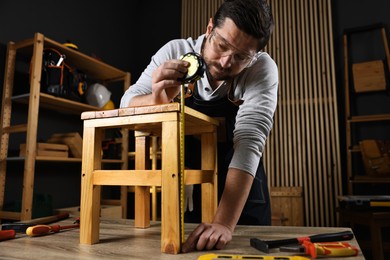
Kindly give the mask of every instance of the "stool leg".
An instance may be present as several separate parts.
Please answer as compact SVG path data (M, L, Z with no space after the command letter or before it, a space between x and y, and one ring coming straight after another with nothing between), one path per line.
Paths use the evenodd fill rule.
M145 228L150 227L150 186L135 186L135 227L141 228ZM150 146L149 137L145 136L136 136L135 140L135 170L144 170L148 168L150 164L149 160L150 156Z
M127 200L128 194L128 186L121 186L120 191L120 202L122 210L122 217L123 219L127 219L127 214L128 204L127 206L128 198ZM122 163L121 169L124 170L128 170L128 147L129 143L127 142L122 142L122 150L121 157L124 161ZM129 130L126 128L122 128L121 131L122 136L122 140L129 140Z
M179 141L179 121L166 121L162 123L162 189L161 194L162 198L161 227L161 252L175 254L180 252L181 243L180 238L180 213L179 206L180 202L179 183L180 182L179 175L179 160L180 156Z
M152 142L151 146L152 148L152 152L151 156L152 166L151 165L152 170L156 170L157 168L157 160L158 144L158 140L157 136L151 136ZM152 220L155 221L157 220L157 188L156 186L152 186L151 188L152 200Z
M201 154L202 162L202 170L214 170L214 174L213 183L204 183L201 185L202 193L202 222L210 223L213 219L217 208L217 186L217 154L216 133L206 133L201 136L201 147L202 156Z
M83 145L82 164L81 187L80 216L80 244L93 244L99 242L99 225L100 221L99 216L100 212L101 186L94 186L93 181L93 170L101 168L101 149L103 130L92 127L84 127L83 134Z

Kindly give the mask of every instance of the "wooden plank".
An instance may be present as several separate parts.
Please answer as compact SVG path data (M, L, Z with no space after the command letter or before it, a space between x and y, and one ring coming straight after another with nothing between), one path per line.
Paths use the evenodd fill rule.
M291 226L304 226L304 213L303 206L302 187L271 187L270 190L271 202L271 206L273 214L280 215L286 217L287 219L283 224Z
M46 150L37 150L36 152L36 156L49 157L64 158L68 158L68 151L64 151ZM24 150L20 150L20 152L19 156L21 157L25 157L26 153L26 149L22 149Z
M82 156L82 139L79 133L77 132L71 132L69 133L59 133L51 135L47 141L48 143L52 143L65 144L70 148L71 155L76 158L81 158Z
M381 30L381 35L383 43L385 54L387 63L387 67L389 74L390 72L390 51L388 41L388 35L387 35L385 27L382 27Z
M214 170L185 170L185 184L188 185L198 184L205 183L213 183L214 181L214 174L215 174Z
M21 210L21 220L28 220L32 218L32 205L33 199L34 179L35 161L36 151L37 133L40 95L40 84L44 37L40 34L35 34L34 38L33 55L31 66L30 91L27 121L27 125L26 144L28 148L25 157L23 180L22 205Z
M212 182L206 183L202 183L201 187L202 197L202 210L201 208L202 216L202 222L210 223L213 221L217 209L218 199L217 195L218 195L217 189L218 189L217 159L217 146L216 129L214 129L214 133L202 134L201 139L201 166L202 170L213 170Z
M135 186L135 223L136 227L142 228L146 228L150 226L150 186L146 186L143 183L143 186ZM150 154L150 144L149 137L145 136L135 136L135 170L144 170L150 167L150 160L149 162Z
M13 91L13 86L16 56L16 52L13 41L7 44L7 54L5 64L4 83L2 97L2 101L0 128L0 137L1 141L0 146L0 210L3 210L4 201L6 178L6 173L7 163L6 159L8 155L9 139L9 128L11 124L11 115L12 105L11 98Z
M96 111L95 116L96 114L96 118L97 118L114 117L119 116L119 112L118 109L113 109L115 110L110 110Z
M134 170L95 170L93 173L93 185L107 185L130 186L161 186L161 170L145 170L138 169ZM111 177L115 175L115 178Z
M84 127L83 134L83 151L82 166L81 185L80 216L83 220L80 226L80 244L93 244L99 242L99 213L100 215L101 186L93 186L93 171L101 168L101 154L100 156L103 133L102 129L96 129L89 127Z
M322 171L320 183L324 192L321 193L321 200L320 202L323 206L323 212L319 212L323 214L322 222L319 224L328 226L332 223L335 223L334 218L327 217L327 214L332 216L336 215L334 205L336 199L330 199L328 193L333 194L333 186L330 181L329 172L333 172L332 165L331 150L332 144L331 140L332 136L330 134L333 127L333 121L327 119L332 118L329 114L331 104L328 100L332 100L332 89L326 86L331 85L328 81L330 73L324 75L323 71L327 68L327 62L329 50L329 45L334 44L328 42L328 37L329 31L326 23L328 16L327 17L326 5L322 2L318 2L319 24L319 55L320 65L318 70L319 80L319 100L320 116L319 120L321 132L321 144Z
M21 213L19 212L4 211L0 211L0 219L15 220L20 220L21 218Z
M39 154L39 152L51 152L49 151L58 152L63 152L66 154L66 158L67 156L69 148L67 145L60 144L42 143L37 143L37 155L42 155L44 154ZM22 144L20 144L20 152L24 155L19 155L23 157L26 152L26 144L24 143Z
M26 132L27 130L27 125L25 124L21 124L19 125L15 125L7 127L5 127L4 126L3 131L4 135L6 133L13 133Z
M352 64L353 82L355 92L359 93L363 92L382 91L386 90L387 86L385 71L384 62L381 60L376 60L374 61L370 61Z
M162 207L161 246L162 252L177 254L180 250L181 246L180 235L180 216L179 203L180 201L179 186L179 125L178 121L168 121L163 123L162 128L162 165L164 165L162 172L162 188L162 199L161 198Z
M152 136L151 139L152 140L151 145L151 156L150 154L152 164L151 167L152 171L157 169L157 163L159 156L161 159L160 147L158 141L158 137L156 136ZM157 220L157 209L158 205L157 198L157 194L158 190L156 185L151 185L152 206L152 220L155 221ZM161 179L161 174L160 176L160 181Z

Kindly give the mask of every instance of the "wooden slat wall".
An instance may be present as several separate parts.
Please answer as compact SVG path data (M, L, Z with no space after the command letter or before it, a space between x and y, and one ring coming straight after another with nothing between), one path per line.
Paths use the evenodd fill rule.
M181 34L183 38L191 37L195 39L200 35L206 32L206 28L208 24L210 18L212 18L214 14L218 7L224 0L182 0L181 29Z
M271 55L278 65L280 81L278 105L274 120L274 127L267 142L264 155L266 171L269 177L269 185L273 187L303 187L305 218L305 226L336 226L336 212L337 196L342 194L341 171L337 109L337 103L333 49L331 6L331 0L269 0L275 20L275 29L266 51ZM223 0L182 0L182 37L195 37L205 32L208 20Z

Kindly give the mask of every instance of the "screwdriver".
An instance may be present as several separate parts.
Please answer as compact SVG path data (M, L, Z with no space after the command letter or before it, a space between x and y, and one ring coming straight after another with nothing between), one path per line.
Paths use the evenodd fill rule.
M297 246L288 246L280 247L280 251L289 252L298 252L303 253L309 255L314 259L318 256L356 256L359 251L357 247L353 246L346 242L323 242L313 243L309 241L304 241L301 245Z
M55 225L37 225L27 228L26 233L28 235L31 237L45 235L51 233L57 233L61 230L66 229L75 228L79 227L79 224L76 224L72 225L65 226Z
M15 238L16 232L15 230L0 230L0 241L11 239Z

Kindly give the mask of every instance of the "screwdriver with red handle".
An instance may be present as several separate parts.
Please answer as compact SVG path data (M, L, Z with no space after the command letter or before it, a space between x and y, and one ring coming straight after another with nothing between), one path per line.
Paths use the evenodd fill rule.
M0 230L0 241L11 239L15 238L16 232L15 230Z
M57 233L61 230L73 228L78 228L79 226L79 224L76 224L72 225L65 226L55 225L37 225L27 228L26 233L26 234L30 236L30 237L39 236L45 235L51 233Z

